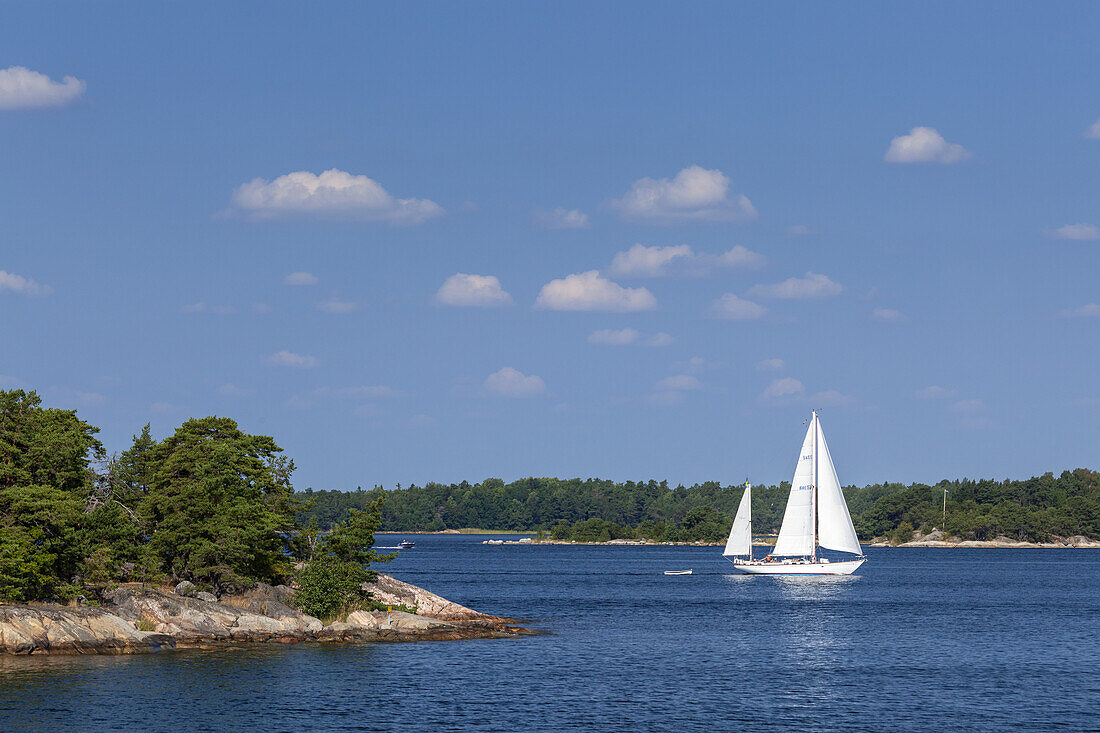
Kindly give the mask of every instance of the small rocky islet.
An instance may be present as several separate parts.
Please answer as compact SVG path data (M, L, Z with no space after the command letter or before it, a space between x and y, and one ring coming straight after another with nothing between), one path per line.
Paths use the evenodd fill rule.
M290 644L301 642L386 642L488 638L511 638L535 632L515 626L515 620L481 613L381 573L364 587L381 604L416 608L417 614L396 610L351 612L344 620L327 625L291 606L294 590L287 586L273 586L261 583L241 593L216 597L184 581L174 588L124 584L103 593L101 605L64 606L55 604L0 605L0 652L17 655L68 654L117 654L265 642Z

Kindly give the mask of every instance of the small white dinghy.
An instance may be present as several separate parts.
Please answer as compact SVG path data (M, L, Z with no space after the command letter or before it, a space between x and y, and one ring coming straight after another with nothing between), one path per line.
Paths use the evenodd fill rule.
M664 571L664 575L671 575L675 576L686 575L691 575L693 571L691 568L686 570L668 570Z

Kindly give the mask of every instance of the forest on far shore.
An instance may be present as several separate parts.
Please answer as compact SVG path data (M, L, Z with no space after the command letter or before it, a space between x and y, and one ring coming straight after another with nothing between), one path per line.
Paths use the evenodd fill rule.
M349 512L381 500L382 514L381 531L436 531L466 528L544 532L556 538L583 541L642 538L658 541L720 541L727 535L744 487L711 482L672 487L665 481L616 482L597 479L527 478L507 483L499 479L445 485L436 483L395 489L299 491L299 495L311 507L298 516L303 524L315 518L322 529L343 520ZM1022 480L944 480L934 485L885 483L843 489L857 532L862 540L885 536L904 542L914 530L928 532L935 526L959 538L985 540L1001 536L1035 542L1077 535L1100 539L1100 472L1081 468L1055 476L1051 473ZM778 533L790 485L785 481L777 486L755 486L752 498L754 534ZM944 490L947 494L946 523L943 510Z

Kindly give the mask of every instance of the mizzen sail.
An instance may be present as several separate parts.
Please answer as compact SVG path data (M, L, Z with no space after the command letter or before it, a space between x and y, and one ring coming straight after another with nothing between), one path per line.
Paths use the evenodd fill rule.
M752 551L751 528L751 485L747 483L741 499L739 505L723 555L728 556L750 556Z

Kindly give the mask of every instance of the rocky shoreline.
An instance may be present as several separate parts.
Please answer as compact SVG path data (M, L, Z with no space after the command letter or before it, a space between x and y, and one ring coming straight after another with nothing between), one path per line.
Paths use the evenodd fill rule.
M984 541L945 537L938 530L926 535L915 534L913 540L899 544L894 544L884 537L875 538L863 544L868 547L910 548L923 547L985 549L1100 549L1100 542L1083 536L1075 536L1043 543L1035 543L1019 541L1003 536ZM725 543L702 542L659 542L644 540L577 541L544 539L546 540L527 540L483 541L482 544L503 545L541 545L614 547L629 546L673 546L722 547ZM765 548L773 547L774 543L755 540L752 546Z
M260 642L291 643L306 642L386 642L488 638L508 638L535 633L514 625L514 620L478 612L382 573L367 586L376 601L389 606L416 607L416 614L399 611L354 611L342 622L326 624L291 607L292 588L261 584L240 594L216 598L180 584L179 591L127 583L104 594L102 605L63 606L54 604L0 605L0 652L19 655L60 654L118 654Z
M875 538L867 546L874 547L921 548L1000 549L1100 549L1100 542L1080 535L1066 538L1052 538L1051 542L1035 543L1014 540L1004 536L997 537L992 540L962 540L956 537L948 537L938 530L934 530L926 535L915 533L912 540L898 544L892 544L885 538Z

